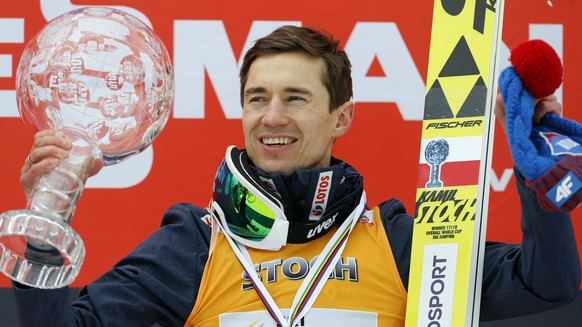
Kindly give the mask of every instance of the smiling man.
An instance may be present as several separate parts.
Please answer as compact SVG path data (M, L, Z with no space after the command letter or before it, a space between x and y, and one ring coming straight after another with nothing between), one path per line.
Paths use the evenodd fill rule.
M288 175L299 169L329 167L334 140L347 132L353 119L354 105L350 100L352 91L338 94L332 103L327 85L326 63L323 58L304 53L298 50L293 52L263 55L251 62L246 60L241 70L241 85L243 92L243 125L246 149L250 158L260 168L268 173L281 172ZM349 70L343 72L342 78L349 80ZM251 49L246 57L251 59L256 51Z

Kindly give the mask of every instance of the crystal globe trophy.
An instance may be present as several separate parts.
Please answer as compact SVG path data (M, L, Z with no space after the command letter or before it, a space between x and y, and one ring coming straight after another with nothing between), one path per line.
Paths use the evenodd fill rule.
M16 75L16 94L19 111L23 120L37 130L49 129L62 131L73 145L68 158L60 160L57 167L38 178L29 197L26 209L9 211L0 215L0 271L15 281L36 288L52 289L70 284L78 274L85 256L85 247L79 234L69 225L82 192L93 160L101 158L105 165L113 165L146 149L164 127L172 111L174 91L174 77L170 57L160 38L145 24L130 14L115 9L103 7L87 7L68 12L49 22L27 45L22 55Z
M445 139L439 138L430 141L427 146L425 150L425 158L430 165L430 180L426 183L425 188L439 188L443 187L443 183L440 179L440 169L441 165L445 162L449 154L449 144Z

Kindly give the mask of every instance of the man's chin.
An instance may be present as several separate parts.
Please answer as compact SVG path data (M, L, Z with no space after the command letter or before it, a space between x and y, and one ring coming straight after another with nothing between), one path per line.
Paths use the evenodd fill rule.
M280 162L280 160L275 161L273 160L263 160L259 159L259 163L255 162L254 162L256 167L267 173L281 173L285 175L290 175L295 169L290 168L289 165Z

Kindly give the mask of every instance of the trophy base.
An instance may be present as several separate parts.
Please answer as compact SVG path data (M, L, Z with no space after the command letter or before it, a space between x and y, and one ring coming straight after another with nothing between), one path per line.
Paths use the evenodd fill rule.
M439 188L443 187L443 183L441 182L428 182L427 184L426 182L425 188Z
M47 289L53 289L63 287L70 284L78 274L85 256L85 249L82 239L68 224L43 213L30 210L15 210L0 214L0 271L13 280L21 284L36 288Z

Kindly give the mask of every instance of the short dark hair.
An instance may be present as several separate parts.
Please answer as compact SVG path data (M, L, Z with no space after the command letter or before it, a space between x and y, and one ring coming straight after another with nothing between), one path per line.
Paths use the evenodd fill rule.
M253 47L245 54L240 71L240 87L241 105L244 101L244 89L247 81L249 69L254 60L264 55L291 52L301 52L324 60L326 68L326 73L322 73L322 80L323 84L327 90L330 98L330 111L332 111L351 99L353 95L351 73L351 64L345 51L339 48L339 42L334 39L332 35L326 32L307 27L301 27L286 25L277 29L270 34L257 40Z

